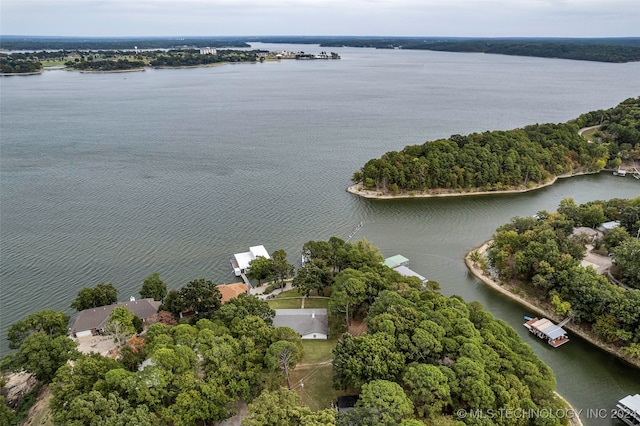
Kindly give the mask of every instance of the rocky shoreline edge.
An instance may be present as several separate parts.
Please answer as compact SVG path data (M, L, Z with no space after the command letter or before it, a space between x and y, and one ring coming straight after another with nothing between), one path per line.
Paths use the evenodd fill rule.
M477 250L481 256L485 256L486 252L493 240L489 240L476 249L470 251L465 257L465 263L470 272L477 278L490 287L530 310L546 317L556 322L560 322L563 318L551 311L548 306L542 306L541 301L528 298L517 294L513 292L514 286L502 281L498 282L483 273L482 269L471 260L471 254ZM563 326L563 327L593 345L620 359L622 361L636 368L640 368L640 360L632 359L623 355L618 348L601 341L583 326L571 322Z
M547 182L528 188L517 188L505 190L488 191L480 190L465 191L435 190L432 192L413 192L394 194L387 193L377 190L371 190L365 189L362 183L357 183L348 187L345 191L364 198L375 199L401 199L424 198L449 197L484 195L492 195L513 194L524 193L537 190L554 184L559 179L591 174L597 174L601 171L596 171L592 172L583 172L571 173L557 176Z

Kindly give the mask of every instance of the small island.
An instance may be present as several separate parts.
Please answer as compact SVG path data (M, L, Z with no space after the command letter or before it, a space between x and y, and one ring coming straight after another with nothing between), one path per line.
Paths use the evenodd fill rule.
M627 99L614 108L589 112L567 123L530 125L520 129L475 133L465 136L459 135L406 147L402 150L387 152L378 159L372 159L352 175L353 185L348 188L349 192L366 198L387 199L510 193L530 191L552 184L559 178L598 172L605 169L628 172L640 178L640 141L640 97Z

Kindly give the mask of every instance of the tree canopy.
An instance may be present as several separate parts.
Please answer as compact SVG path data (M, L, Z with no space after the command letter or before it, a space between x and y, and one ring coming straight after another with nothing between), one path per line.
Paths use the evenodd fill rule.
M547 182L559 175L600 171L604 166L617 167L623 159L640 158L640 97L628 99L616 107L605 111L595 111L563 124L537 124L514 130L474 133L466 136L454 135L447 139L441 139L407 147L400 151L391 151L384 154L378 159L372 159L353 174L352 181L361 184L367 189L390 194L449 191L454 192L477 191L493 191L511 189L527 189ZM578 133L580 126L602 125L598 140L589 142Z
M640 343L640 281L638 256L640 245L636 238L632 238L622 226L614 233L617 237L603 240L609 243L614 264L620 269L620 279L633 289L626 289L613 283L590 267L583 267L580 263L585 253L584 243L579 236L573 235L574 226L594 226L594 211L600 222L617 220L630 210L634 211L640 203L640 197L629 200L614 199L607 201L593 201L577 206L572 199L565 199L560 202L557 213L542 215L532 218L516 218L496 230L488 255L489 262L500 278L516 280L521 288L529 294L548 302L560 313L571 314L576 322L589 324L594 332L607 342L624 348ZM602 244L600 240L595 240L594 245Z
M157 301L163 301L167 294L167 287L165 282L161 280L159 272L154 272L145 279L141 288L140 292L141 298L151 298Z
M76 299L71 303L71 307L79 311L80 311L101 306L105 306L116 302L118 291L112 283L100 283L94 288L84 288L78 292Z
M349 244L335 237L326 242L307 242L304 251L308 262L320 262L329 278L330 321L341 325L331 331L338 336L352 317L366 324L366 332L360 335L342 334L333 351L333 388L360 394L356 409L344 415L330 409L315 411L301 404L296 393L285 388L290 370L300 361L304 348L299 334L287 327L273 328L273 312L265 301L245 294L220 307L219 293L212 282L202 279L194 280L180 290L169 291L164 303L169 306L191 309L198 314L177 326L155 322L142 335L126 340L132 325L131 314L115 308L109 321L124 328L118 359L76 353L74 341L56 333L57 315L40 314L15 326L16 343L21 342L12 365L33 372L40 380L51 383L53 424L163 424L184 425L211 424L230 417L237 401L249 402L248 413L242 425L298 424L303 425L397 424L414 425L416 421L443 424L454 422L457 410L500 408L553 410L562 407L553 392L555 381L553 373L504 321L495 319L476 302L468 304L458 297L445 297L414 278L403 276L383 264L379 251L365 240ZM622 308L610 314L621 320L635 314ZM569 225L549 213L552 223L563 232ZM517 228L532 230L536 226L529 220L520 220ZM497 424L511 425L506 419L495 420ZM55 331L48 335L44 328Z

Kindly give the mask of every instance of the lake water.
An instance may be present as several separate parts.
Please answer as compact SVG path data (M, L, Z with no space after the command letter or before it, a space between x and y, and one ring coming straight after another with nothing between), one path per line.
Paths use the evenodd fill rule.
M170 288L179 288L195 278L208 278L220 283L235 282L228 262L232 254L263 243L270 252L283 248L295 264L305 241L345 237L363 220L357 238L365 237L386 256L401 254L409 258L414 271L441 283L443 293L479 301L495 315L511 324L557 374L558 389L577 409L610 409L618 398L640 391L640 374L576 338L557 351L527 334L522 324L523 308L488 289L466 272L463 255L489 238L496 227L516 216L555 209L562 198L573 196L577 201L640 196L639 181L602 174L561 180L553 186L527 194L419 200L365 200L345 192L353 172L370 159L390 150L456 134L510 129L534 123L564 122L588 111L613 107L626 98L640 96L640 63L617 64L457 53L339 48L340 61L299 61L112 74L48 71L39 76L0 78L0 266L0 334L4 337L11 323L41 309L67 310L80 289L111 281L119 290L120 300L137 295L145 277L157 270ZM261 48L320 52L318 46L256 45ZM611 419L584 418L586 424L611 424ZM5 339L1 340L0 355L8 352Z

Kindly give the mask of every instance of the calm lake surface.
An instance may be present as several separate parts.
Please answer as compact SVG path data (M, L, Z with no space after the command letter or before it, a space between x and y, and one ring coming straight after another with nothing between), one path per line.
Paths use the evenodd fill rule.
M7 353L6 331L11 323L41 309L67 310L80 289L112 281L123 300L137 295L145 277L157 270L170 288L179 288L195 278L208 278L220 283L235 282L228 262L232 254L263 243L270 252L283 248L295 264L304 241L346 236L363 220L357 239L365 237L386 256L401 254L409 258L414 271L441 283L443 293L479 301L496 316L512 325L556 373L559 391L578 409L611 409L619 398L640 391L640 373L576 338L557 351L526 333L521 319L530 312L490 290L468 274L463 262L463 254L490 238L495 228L516 216L531 215L542 209L554 211L561 199L574 196L576 202L640 196L640 183L632 178L616 178L607 173L561 180L551 187L527 194L419 200L366 200L344 192L354 171L368 160L390 150L456 134L510 129L534 123L565 122L584 112L613 107L626 98L640 96L640 64L611 64L491 55L340 48L340 61L283 61L279 63L225 65L219 67L109 74L48 71L39 76L0 78L0 174L1 355ZM261 48L320 52L318 46L256 45ZM582 416L586 424L614 424L611 420Z

